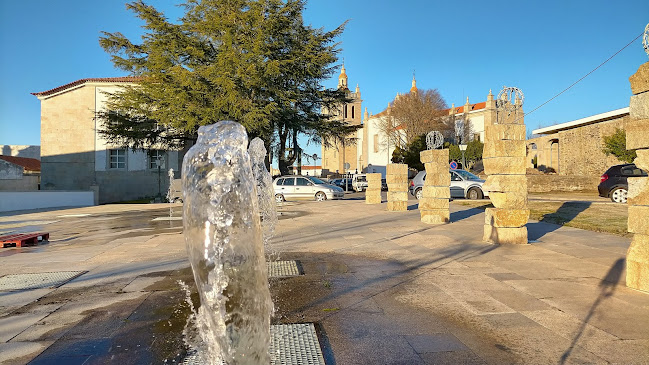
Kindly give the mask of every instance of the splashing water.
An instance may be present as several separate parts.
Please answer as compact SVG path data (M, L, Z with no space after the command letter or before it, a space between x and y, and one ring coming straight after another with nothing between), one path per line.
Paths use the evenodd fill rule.
M275 227L278 221L274 195L275 195L271 173L266 169L265 160L267 153L263 140L257 137L251 141L248 150L252 166L252 171L256 182L257 194L262 222L263 240L266 255L271 256L270 241L274 235Z
M174 170L171 168L168 170L169 184L168 190L166 196L167 201L170 205L169 206L169 217L173 217L173 204L174 202L172 201L174 176Z
M196 327L206 350L200 355L202 363L249 364L270 364L270 316L272 312L272 303L268 286L268 274L264 258L262 234L255 183L247 150L247 136L245 130L239 123L223 121L214 125L199 127L197 143L187 153L184 158L182 174L184 197L183 214L184 234L189 257L202 306L196 312Z

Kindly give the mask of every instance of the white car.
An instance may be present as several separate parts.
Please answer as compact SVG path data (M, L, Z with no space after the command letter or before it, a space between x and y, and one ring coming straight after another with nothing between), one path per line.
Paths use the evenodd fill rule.
M485 181L477 176L467 171L460 169L453 170L449 170L450 176L450 194L451 198L483 199L489 195L487 191L483 191L482 187ZM420 171L410 183L409 192L418 199L421 199L423 191L424 183L426 176L426 171Z
M276 178L273 183L276 202L282 202L288 200L309 199L313 199L317 201L340 199L344 198L344 191L339 187L325 183L325 182L315 177L294 175L289 175Z

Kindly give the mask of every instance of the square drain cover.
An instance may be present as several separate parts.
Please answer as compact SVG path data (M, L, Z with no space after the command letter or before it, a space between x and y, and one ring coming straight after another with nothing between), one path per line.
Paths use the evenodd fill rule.
M268 273L269 277L284 277L297 276L301 275L301 271L298 265L297 261L272 261L267 263Z
M52 288L56 288L87 272L85 271L66 271L62 272L31 273L23 274L11 274L0 277L0 291L24 290L31 289Z
M325 365L324 358L317 337L313 323L307 323L303 324L293 324L271 325L271 343L270 347L271 359L271 365ZM199 365L201 360L198 355L194 352L184 359L182 365Z

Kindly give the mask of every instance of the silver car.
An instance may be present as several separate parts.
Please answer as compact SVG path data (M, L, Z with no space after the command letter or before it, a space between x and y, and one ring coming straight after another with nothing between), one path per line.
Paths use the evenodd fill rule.
M449 170L450 176L450 194L451 198L481 199L488 196L488 192L483 191L482 186L485 181L477 176L465 170L456 169L454 170ZM422 197L422 190L426 176L426 171L420 171L411 181L409 190L412 195L419 199Z
M289 175L276 178L273 183L276 202L282 202L287 200L310 199L314 199L317 201L321 201L335 199L342 199L344 195L343 190L339 187L328 184L318 178L307 176Z

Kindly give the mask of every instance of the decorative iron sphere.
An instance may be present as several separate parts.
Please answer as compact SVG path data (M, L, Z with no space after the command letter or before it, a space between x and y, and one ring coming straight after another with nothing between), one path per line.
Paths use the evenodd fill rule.
M444 138L441 132L437 131L430 131L426 136L426 142L427 148L428 150L433 149L438 149L442 147L443 146Z

